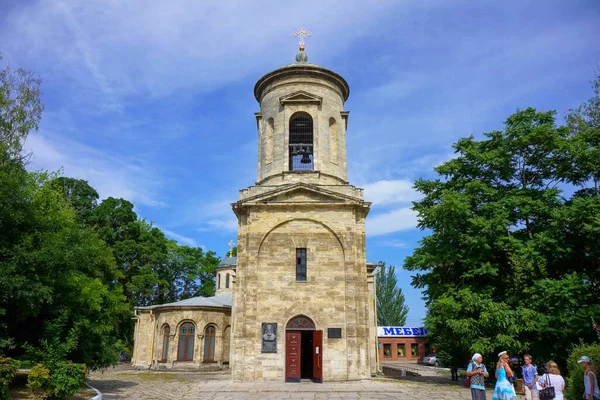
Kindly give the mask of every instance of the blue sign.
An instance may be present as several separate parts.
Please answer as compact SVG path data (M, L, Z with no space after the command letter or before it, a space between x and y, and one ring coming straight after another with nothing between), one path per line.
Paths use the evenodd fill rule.
M378 337L424 337L428 334L428 329L424 327L392 327L387 326L383 327L377 327Z

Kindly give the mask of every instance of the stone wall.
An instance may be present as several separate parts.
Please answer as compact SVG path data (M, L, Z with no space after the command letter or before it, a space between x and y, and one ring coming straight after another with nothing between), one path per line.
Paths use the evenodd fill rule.
M372 367L370 346L374 346L374 337L371 337L364 236L364 215L352 207L322 205L306 207L293 206L272 208L266 205L253 207L240 227L238 238L238 259L234 300L232 363L233 379L243 381L284 380L285 358L285 327L288 321L297 315L305 315L315 322L317 330L324 330L323 357L323 381L370 379ZM261 354L261 326L263 322L278 323L278 352L274 354ZM295 248L307 248L307 282L296 282ZM342 339L327 339L327 328L342 328Z
M229 345L231 326L231 310L227 308L211 308L207 307L191 308L170 308L150 310L137 310L138 318L136 322L134 352L132 363L133 367L159 369L186 369L190 368L197 369L206 369L223 368L223 363L229 361ZM193 361L177 361L177 354L180 325L185 322L193 322L195 329L193 357ZM205 329L209 326L214 326L216 329L214 362L207 362L203 361ZM169 327L168 357L163 361L162 352L165 328ZM224 343L225 339L229 343Z

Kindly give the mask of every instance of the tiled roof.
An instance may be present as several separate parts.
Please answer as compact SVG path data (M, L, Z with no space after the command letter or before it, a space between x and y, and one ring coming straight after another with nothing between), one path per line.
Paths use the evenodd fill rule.
M136 309L145 310L172 307L183 307L181 308L190 307L224 307L231 308L232 302L232 294L223 294L218 296L210 297L195 297L171 303L142 307L136 307Z
M229 267L227 268L235 267L237 262L237 257L233 256L235 257L227 257L223 259L217 267L218 268L222 268Z

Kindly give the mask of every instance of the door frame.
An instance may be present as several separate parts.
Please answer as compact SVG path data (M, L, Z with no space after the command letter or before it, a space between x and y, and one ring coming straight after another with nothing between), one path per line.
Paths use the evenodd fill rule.
M322 383L323 381L322 376L323 362L322 364L323 344L323 330L317 330L317 326L311 318L305 315L296 315L288 320L286 324L285 331L284 370L284 382L299 382L301 379L301 370L302 364L301 355L299 358L299 365L298 365L300 376L299 378L288 376L288 333L298 333L301 337L301 332L311 331L313 336L312 360L313 364L313 374L312 381ZM302 346L302 341L300 337L298 353L301 354ZM316 345L317 341L315 340L320 336L319 346ZM317 358L317 346L319 349L319 353ZM319 374L314 373L319 370Z

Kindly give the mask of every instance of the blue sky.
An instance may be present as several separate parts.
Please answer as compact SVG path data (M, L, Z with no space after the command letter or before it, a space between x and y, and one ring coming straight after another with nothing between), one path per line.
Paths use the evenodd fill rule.
M420 292L410 287L410 274L399 268L421 238L410 202L419 198L411 186L416 177L433 178L432 167L452 157L451 144L461 137L499 129L506 118L518 108L556 109L561 122L566 111L591 96L589 84L600 61L600 2L596 0L552 1L310 1L169 1L147 0L111 1L32 1L0 0L0 48L4 63L36 71L43 78L43 100L46 106L39 132L31 134L26 147L35 153L30 168L56 170L62 167L64 175L88 180L103 197L114 196L132 200L139 215L155 223L170 237L189 245L199 245L223 255L230 239L236 239L236 221L229 204L237 199L238 190L255 183L257 150L254 114L259 109L252 92L254 83L266 72L293 61L298 40L290 35L301 23L313 32L306 45L309 60L342 74L350 84L348 142L349 179L374 203L367 224L367 259L397 265L399 282L411 307L407 323L415 326L426 313Z

